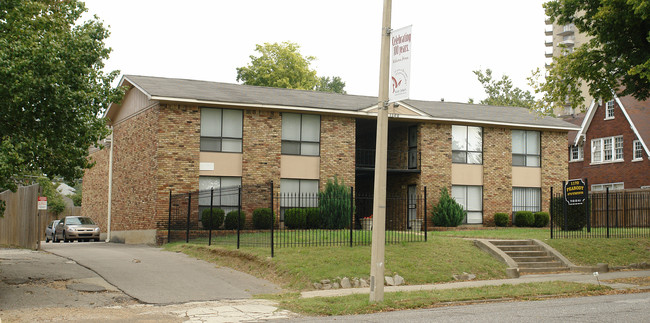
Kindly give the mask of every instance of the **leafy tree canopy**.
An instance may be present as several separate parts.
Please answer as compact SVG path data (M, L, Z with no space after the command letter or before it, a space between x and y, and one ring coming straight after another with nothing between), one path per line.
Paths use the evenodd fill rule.
M529 92L513 86L512 82L508 75L503 75L501 79L497 80L493 78L491 69L486 69L485 72L478 70L473 71L484 88L486 93L489 97L479 102L480 104L500 106L505 106L524 107L529 108L533 106L535 102L534 96ZM469 103L473 103L473 99L470 99Z
M544 98L536 108L540 110L548 110L552 104L561 105L570 104L574 109L582 106L584 102L579 87L582 82L588 85L590 96L607 100L612 98L614 92L621 96L631 95L640 100L647 99L650 95L650 0L611 0L595 1L573 0L552 0L543 5L551 21L562 25L573 23L579 31L586 34L590 39L572 52L567 51L567 55L555 58L543 82L541 73L537 70L529 80L537 93L543 93Z
M111 88L110 83L117 75L117 71L106 74L102 72L103 60L108 58L110 51L103 42L110 34L97 17L88 21L77 22L86 9L83 3L75 0L65 1L1 0L0 8L0 188L16 190L17 182L26 174L45 174L51 178L59 176L70 182L83 176L83 170L93 165L87 160L88 148L109 134L104 121L100 116L111 102L120 102L122 90Z
M345 93L344 88L345 84L340 77L334 77L331 79L328 77L318 77L316 71L310 68L310 64L316 58L312 56L304 56L299 52L300 46L291 42L283 42L281 43L266 43L263 45L256 45L255 51L261 54L258 56L250 55L251 62L246 66L237 68L237 81L241 81L247 85L264 86L293 89L312 90L341 93Z

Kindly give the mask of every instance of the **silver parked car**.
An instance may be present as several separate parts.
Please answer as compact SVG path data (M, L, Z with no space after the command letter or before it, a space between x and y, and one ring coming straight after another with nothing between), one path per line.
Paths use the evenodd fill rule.
M93 220L87 217L75 216L69 216L63 218L56 226L53 242L59 242L62 240L66 242L77 240L78 241L91 241L89 240L99 241L100 233L100 227L94 223Z
M55 228L60 221L61 220L55 220L51 222L50 222L45 231L45 236L46 242L53 241L54 239Z

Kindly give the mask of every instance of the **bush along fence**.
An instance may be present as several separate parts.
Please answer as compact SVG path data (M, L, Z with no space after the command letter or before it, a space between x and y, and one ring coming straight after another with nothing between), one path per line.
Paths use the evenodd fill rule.
M216 188L175 195L170 193L169 202L169 215L167 221L167 241L203 242L209 245L216 244L223 245L270 248L273 256L275 248L282 247L313 246L343 246L370 245L372 236L372 216L373 200L372 196L355 195L354 189L334 181L327 184L324 190L317 193L286 193L274 192L273 184ZM427 204L426 206L426 187L422 196L395 196L387 198L386 209L386 243L395 243L415 241L426 241Z
M551 187L551 206L550 210L551 216L550 226L551 230L551 238L627 238L650 237L650 190L633 190L617 191L591 192L587 194L584 203L580 205L568 205L563 193L554 193Z

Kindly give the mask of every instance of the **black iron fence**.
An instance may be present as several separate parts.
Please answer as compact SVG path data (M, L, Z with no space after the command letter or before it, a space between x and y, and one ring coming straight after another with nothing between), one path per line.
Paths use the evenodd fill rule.
M356 194L351 186L347 192L332 196L317 194L303 194L274 192L272 183L267 185L229 187L225 188L206 190L174 195L170 193L167 226L167 241L203 242L209 245L216 244L224 245L269 248L273 256L275 248L303 246L351 246L372 244L372 221L373 197ZM386 203L386 243L426 241L427 237L426 187L421 195L401 196L388 196Z
M611 191L607 190L602 192L590 192L582 205L568 205L562 193L555 193L551 190L550 214L551 218L551 238L627 238L650 237L650 190L637 190Z

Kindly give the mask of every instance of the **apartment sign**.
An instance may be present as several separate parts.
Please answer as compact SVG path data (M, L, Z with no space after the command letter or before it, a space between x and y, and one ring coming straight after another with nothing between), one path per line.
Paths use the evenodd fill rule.
M588 193L587 192L586 185L582 179L573 179L575 180L570 180L566 183L564 191L565 198L566 202L570 205L582 205L584 202Z
M392 31L390 36L391 40L390 44L391 48L391 55L390 60L391 66L389 84L389 102L394 102L409 99L410 75L411 53L412 49L411 34L411 26L406 27Z

